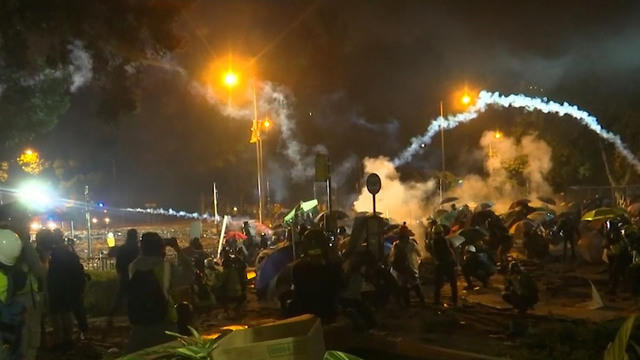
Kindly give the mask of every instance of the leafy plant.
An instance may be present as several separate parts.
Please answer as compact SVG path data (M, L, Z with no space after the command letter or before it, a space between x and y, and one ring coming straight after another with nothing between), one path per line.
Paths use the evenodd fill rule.
M626 350L630 335L631 334L636 317L636 315L632 315L624 322L618 331L616 336L613 342L609 344L604 354L604 360L624 360L628 359L628 355Z
M352 355L338 351L327 351L324 356L324 360L364 360L360 358L353 355Z
M167 349L168 353L159 359L184 360L191 360L210 359L212 353L218 345L218 343L225 333L214 338L206 338L201 336L198 331L190 327L189 326L192 336L186 336L172 332L165 332L169 335L175 336L177 339L183 346L178 348Z

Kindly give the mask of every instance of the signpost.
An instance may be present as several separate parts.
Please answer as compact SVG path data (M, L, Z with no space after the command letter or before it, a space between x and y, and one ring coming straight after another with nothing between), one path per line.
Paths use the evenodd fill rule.
M373 200L373 214L376 215L376 195L381 189L381 181L380 176L375 173L371 173L373 174L368 175L366 179L366 187L370 194L372 194Z

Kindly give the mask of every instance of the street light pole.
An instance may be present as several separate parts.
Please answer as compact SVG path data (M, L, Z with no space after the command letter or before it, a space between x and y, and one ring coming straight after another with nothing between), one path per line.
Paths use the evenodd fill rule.
M257 99L256 92L256 88L255 79L252 80L253 101L254 111L253 128L256 134L257 175L258 202L258 218L260 223L264 222L263 221L263 211L262 182L262 173L261 169L262 163L262 159L260 133L260 129L258 125Z
M445 171L445 151L444 128L444 124L442 124L441 127L441 161L442 171L440 177L440 184L439 189L440 197L440 201L441 203L443 199L444 187L444 183L443 179ZM444 121L443 110L443 102L441 99L440 104L440 116L442 120L443 121Z

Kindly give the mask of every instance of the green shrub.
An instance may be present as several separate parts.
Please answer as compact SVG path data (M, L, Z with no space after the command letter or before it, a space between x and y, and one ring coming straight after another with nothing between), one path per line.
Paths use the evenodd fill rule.
M108 315L113 306L118 288L117 276L115 271L100 271L90 270L86 272L91 276L91 280L87 284L85 295L85 307L88 315L94 317Z

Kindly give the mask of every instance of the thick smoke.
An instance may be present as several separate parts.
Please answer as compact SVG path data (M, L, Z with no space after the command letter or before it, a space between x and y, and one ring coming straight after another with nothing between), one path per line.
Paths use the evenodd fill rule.
M494 209L498 212L505 212L512 201L522 198L529 198L534 199L538 196L552 196L552 189L545 179L552 166L551 159L552 151L546 142L537 138L535 134L527 135L518 141L514 138L503 136L496 138L495 132L484 132L479 143L485 160L484 166L487 176L481 176L473 174L465 176L459 184L445 193L445 197L454 196L460 198L456 203L474 205L488 200L495 204ZM437 206L437 198L432 205Z
M596 133L605 140L613 144L616 148L636 170L640 174L640 162L622 141L619 136L603 128L594 116L574 105L566 103L561 104L542 98L532 98L521 94L504 96L496 92L492 93L482 90L475 103L467 112L451 115L445 118L439 117L431 123L424 134L413 138L409 146L392 161L396 166L411 161L412 157L421 151L424 146L430 144L433 137L441 128L450 129L454 128L460 124L468 122L475 118L490 106L522 108L527 111L532 111L536 110L561 116L567 115L575 119Z
M93 63L90 55L89 55L80 41L75 41L68 46L70 62L68 69L71 76L70 92L74 92L91 81L93 75L92 70Z
M402 182L398 173L393 163L387 157L380 157L376 158L365 158L363 162L365 175L372 173L376 173L381 177L382 183L382 188L380 192L376 197L376 210L382 213L384 217L390 217L396 221L401 222L406 221L408 226L415 232L418 240L422 238L419 234L423 233L423 227L419 222L427 214L426 207L426 200L429 195L433 193L436 188L436 182L432 180L423 183L417 182ZM356 211L372 211L372 197L369 193L366 188L363 188L359 196L353 205Z

